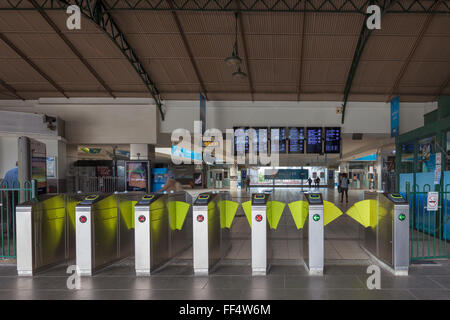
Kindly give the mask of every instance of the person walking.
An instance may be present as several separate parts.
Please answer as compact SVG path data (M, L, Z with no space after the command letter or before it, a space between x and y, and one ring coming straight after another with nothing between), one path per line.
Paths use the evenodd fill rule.
M316 185L316 189L319 189L320 185L320 179L318 176L315 180Z
M346 203L348 203L348 192L349 180L347 176L347 173L343 173L343 174L340 180L339 179L339 184L338 186L341 191L341 203L343 202L344 194L345 192L346 199Z
M312 187L312 180L310 176L308 179L309 188L311 189Z

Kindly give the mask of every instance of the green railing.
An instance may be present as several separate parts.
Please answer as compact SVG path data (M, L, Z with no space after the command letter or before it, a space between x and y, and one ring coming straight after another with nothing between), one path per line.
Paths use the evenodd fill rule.
M437 211L427 211L427 200L428 192L434 191L430 185L426 183L421 190L419 186L415 185L412 191L409 190L409 186L407 186L407 198L410 205L410 260L416 260L429 259L450 258L450 184L446 185L445 190L438 191L439 197L439 206Z
M22 186L18 185L8 186L7 182L1 182L0 185L0 259L9 258L16 258L16 234L15 211L17 205L35 197L35 181L26 181Z

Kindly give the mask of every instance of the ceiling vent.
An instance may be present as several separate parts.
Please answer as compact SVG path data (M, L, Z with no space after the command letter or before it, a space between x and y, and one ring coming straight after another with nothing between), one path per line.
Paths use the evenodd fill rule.
M363 134L361 133L353 133L352 136L352 140L362 140L363 136Z

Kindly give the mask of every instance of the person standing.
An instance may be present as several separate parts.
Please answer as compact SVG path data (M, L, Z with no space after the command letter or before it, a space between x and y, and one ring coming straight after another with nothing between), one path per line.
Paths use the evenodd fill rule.
M316 189L319 189L320 185L320 179L318 176L315 181L316 185Z
M310 176L308 179L309 188L311 189L312 185L312 180Z
M349 180L347 176L347 173L343 173L342 177L339 181L339 187L341 191L341 203L343 202L344 194L345 192L346 199L346 203L348 203L348 192Z
M246 176L245 185L246 183L246 191L247 193L250 189L250 177L248 173Z

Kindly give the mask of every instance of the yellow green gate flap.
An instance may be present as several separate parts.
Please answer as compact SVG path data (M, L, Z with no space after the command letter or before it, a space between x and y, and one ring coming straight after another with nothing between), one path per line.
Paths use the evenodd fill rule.
M277 228L280 219L284 209L285 205L285 203L278 201L272 200L267 202L266 206L267 210L267 217L270 228L275 229ZM251 201L247 201L242 203L242 206L245 214L249 223L250 227L252 226L251 217Z
M285 207L285 203L278 201L272 200L267 202L267 218L271 229L276 229L280 220L282 214Z
M307 201L299 200L300 201L295 201L288 204L292 216L296 225L297 229L301 229L304 225L309 212L309 206Z
M132 200L128 201L124 201L120 202L119 206L121 214L126 225L127 229L134 229L135 225L134 222L134 211L133 209L137 201L133 201Z
M323 201L324 205L324 226L331 222L343 214L343 213L334 203L327 201Z
M245 214L249 223L250 227L252 226L251 217L251 200L244 202L241 204Z
M347 210L346 214L358 222L365 227L372 227L372 228L376 227L378 218L384 216L387 212L386 208L382 207L379 201L375 199L369 199L367 200L359 201Z
M185 220L190 207L190 204L182 201L169 201L169 223L171 230L181 230L183 226Z
M230 228L234 218L237 210L239 206L239 203L234 201L228 200L222 200L218 202L218 205L220 213L220 220L221 228Z

